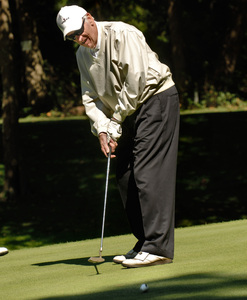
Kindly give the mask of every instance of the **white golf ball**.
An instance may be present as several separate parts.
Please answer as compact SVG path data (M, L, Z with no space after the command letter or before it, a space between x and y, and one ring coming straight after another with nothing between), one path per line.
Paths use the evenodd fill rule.
M143 293L148 291L148 285L146 284L142 284L140 287L140 291L143 292Z

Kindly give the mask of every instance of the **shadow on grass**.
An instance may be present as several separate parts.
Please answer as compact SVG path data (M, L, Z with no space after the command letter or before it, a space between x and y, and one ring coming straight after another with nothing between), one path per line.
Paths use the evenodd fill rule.
M147 293L140 293L139 286L133 285L126 283L126 285L109 290L100 292L95 292L93 291L89 294L74 295L54 297L39 298L44 300L67 299L125 299L123 298L132 299L180 299L187 300L196 299L215 300L224 299L235 300L246 299L247 295L246 289L247 279L242 277L229 277L221 275L217 275L208 273L199 273L197 274L193 274L155 281L148 282L149 289Z
M40 267L53 265L62 264L77 265L90 266L94 265L92 263L88 262L89 257L84 257L86 258L76 258L63 260L53 261L39 263L31 264L34 266L40 266ZM112 262L114 256L103 256L103 257L105 260L105 262ZM100 263L101 264L96 264L98 265L102 264Z
M181 117L180 139L178 161L177 184L177 195L176 212L177 226L184 226L245 218L247 217L247 204L246 200L247 196L247 158L246 154L247 150L247 141L245 137L245 133L247 129L247 112L239 113L224 113L192 115L185 115Z
M34 246L99 237L101 233L101 228L105 183L105 177L107 161L100 150L98 139L91 134L88 120L67 120L26 123L20 123L20 151L23 200L18 204L0 203L0 224L1 242L12 250L21 247ZM114 159L111 164L111 171L108 194L107 214L105 228L105 236L127 233L129 229L115 182L114 173Z
M70 241L81 240L89 238L100 237L101 229L105 183L106 161L101 152L98 141L91 133L88 120L80 119L26 123L21 123L19 136L20 148L22 200L17 206L0 202L0 242L12 249ZM247 214L246 190L247 182L247 142L246 138L247 120L247 112L239 113L225 113L186 115L181 115L181 121L177 181L176 226L185 226L237 219L246 218ZM105 236L118 235L131 232L129 228L116 185L114 176L115 161L112 159L106 216ZM3 161L0 156L0 166Z

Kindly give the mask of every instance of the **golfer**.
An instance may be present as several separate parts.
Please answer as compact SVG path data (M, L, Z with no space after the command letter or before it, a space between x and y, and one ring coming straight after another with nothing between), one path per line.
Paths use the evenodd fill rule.
M133 234L137 237L137 242L127 254L114 257L114 263L121 263L126 267L140 267L171 263L174 255L174 220L176 169L179 128L179 102L178 95L169 67L160 62L156 54L149 47L142 32L130 25L120 22L96 22L90 13L77 5L62 7L57 16L57 24L63 34L64 40L70 40L76 42L79 46L76 55L81 81L82 100L91 123L92 132L99 138L102 151L106 157L109 152L109 145L112 149L112 157L117 157L117 172L116 176L121 196Z

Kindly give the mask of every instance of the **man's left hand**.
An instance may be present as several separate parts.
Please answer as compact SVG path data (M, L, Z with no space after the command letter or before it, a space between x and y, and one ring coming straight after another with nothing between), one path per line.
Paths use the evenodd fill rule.
M114 153L118 144L117 142L112 139L111 138L108 144L108 140L107 133L103 132L101 132L98 137L99 137L100 147L101 145L101 151L103 152L106 157L108 157L108 153L110 152L109 146L110 146L112 150L111 153ZM112 154L111 157L112 158L116 157L116 155Z

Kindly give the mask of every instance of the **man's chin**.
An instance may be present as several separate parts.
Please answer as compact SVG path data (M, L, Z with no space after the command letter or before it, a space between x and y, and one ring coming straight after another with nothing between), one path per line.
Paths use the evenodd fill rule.
M86 47L84 48L94 49L96 47L93 47L90 45L81 44L81 46Z

